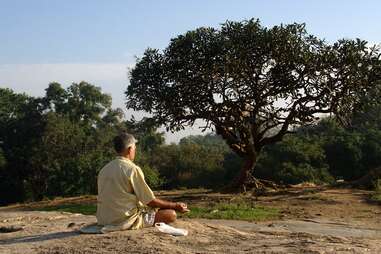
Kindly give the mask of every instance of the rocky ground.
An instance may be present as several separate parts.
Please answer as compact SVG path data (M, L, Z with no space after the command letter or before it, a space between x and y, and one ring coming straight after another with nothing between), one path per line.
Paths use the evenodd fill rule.
M128 231L97 235L87 235L79 234L77 230L83 226L95 222L95 216L57 212L30 211L39 204L31 204L0 208L0 228L20 228L20 231L4 233L0 233L0 253L112 253L381 253L381 208L379 204L370 203L366 200L370 193L365 191L345 189L320 189L312 188L310 192L303 188L294 188L289 190L275 193L263 197L253 198L257 204L274 207L281 209L281 216L280 220L259 222L195 219L181 219L173 226L189 229L189 235L184 237L176 237L164 234L153 228L149 228L137 231ZM202 191L160 192L161 197L186 200L191 205L219 201L230 202L236 195L213 193ZM94 202L94 197L70 199L70 202ZM48 202L69 202L67 199Z

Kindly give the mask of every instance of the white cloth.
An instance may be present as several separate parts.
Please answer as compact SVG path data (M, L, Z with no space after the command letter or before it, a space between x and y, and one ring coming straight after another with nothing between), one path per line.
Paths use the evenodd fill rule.
M152 227L154 224L156 213L155 211L151 211L153 212L148 212L143 214L143 227Z
M156 222L155 227L161 232L175 236L186 236L188 235L188 231L186 229L176 228L166 224L162 222L161 223L157 223Z

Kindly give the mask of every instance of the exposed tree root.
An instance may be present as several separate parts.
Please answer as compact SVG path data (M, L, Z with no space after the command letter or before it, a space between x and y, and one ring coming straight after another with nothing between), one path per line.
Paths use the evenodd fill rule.
M263 194L269 189L273 189L277 190L280 186L273 182L272 181L255 178L252 174L249 173L245 181L240 183L240 182L235 181L231 184L222 189L222 192L227 193L241 193L252 192L255 196Z

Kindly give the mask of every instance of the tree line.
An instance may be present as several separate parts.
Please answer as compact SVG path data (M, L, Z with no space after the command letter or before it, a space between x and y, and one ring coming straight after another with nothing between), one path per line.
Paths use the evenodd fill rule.
M232 151L221 136L212 133L202 136L189 136L184 138L177 144L165 144L164 133L158 132L156 124L152 119L146 118L140 121L123 119L123 112L119 109L111 109L111 96L102 93L101 89L85 82L74 84L65 89L58 83L49 84L44 97L35 98L24 94L16 93L9 89L0 88L0 182L1 204L31 200L40 200L45 197L70 196L85 194L96 194L96 178L99 171L106 163L115 157L112 142L113 137L120 131L127 131L134 134L139 139L138 147L137 162L142 168L148 182L154 189L171 188L192 188L197 187L220 188L230 183L236 176L244 162L241 157ZM365 102L366 108L363 113L352 114L351 126L343 127L335 117L327 117L315 124L297 129L293 135L286 136L281 142L267 146L260 156L254 175L259 178L273 181L284 184L294 184L306 181L318 183L331 183L338 179L350 181L358 179L381 165L381 104L371 105Z

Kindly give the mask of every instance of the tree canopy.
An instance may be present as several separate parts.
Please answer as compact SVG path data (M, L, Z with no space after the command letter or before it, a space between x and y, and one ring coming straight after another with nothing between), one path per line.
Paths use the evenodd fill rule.
M304 24L281 25L270 28L263 27L258 20L251 19L243 22L225 22L220 29L202 27L173 38L167 48L162 51L155 49L147 49L142 58L137 60L136 66L131 72L130 84L126 92L128 108L150 112L157 122L166 125L168 129L175 131L194 124L197 119L203 119L206 123L205 128L213 128L224 138L231 149L246 160L241 180L247 179L247 172L253 168L263 146L279 141L296 127L313 123L323 114L331 113L344 121L352 112L360 97L367 94L368 90L380 77L380 53L376 47L368 47L367 42L359 39L353 40L342 39L332 44L307 33Z

